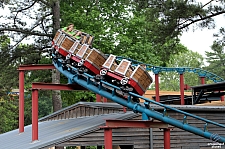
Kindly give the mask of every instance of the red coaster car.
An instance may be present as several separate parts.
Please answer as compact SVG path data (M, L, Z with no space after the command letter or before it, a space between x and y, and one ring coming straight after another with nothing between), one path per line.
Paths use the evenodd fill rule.
M59 30L56 34L53 40L54 53L55 57L52 59L61 59L63 65L62 65L64 69L67 69L67 64L77 68L80 73L87 72L89 72L94 75L99 74L100 69L102 65L105 61L106 59L103 53L102 53L98 50L94 48L92 49L91 50L90 45L86 44L82 44L80 43L84 40L83 39L79 40L77 40L71 36ZM92 40L94 39L92 38L88 37Z
M142 96L148 88L149 86L152 82L153 81L151 76L149 74L142 66L138 65L138 66L134 68L131 66L131 62L125 59L124 59L118 64L116 61L116 56L115 56L111 54L108 58L103 65L101 69L100 74L107 82L112 83L117 86L120 87L123 92L130 92L128 91L134 92Z

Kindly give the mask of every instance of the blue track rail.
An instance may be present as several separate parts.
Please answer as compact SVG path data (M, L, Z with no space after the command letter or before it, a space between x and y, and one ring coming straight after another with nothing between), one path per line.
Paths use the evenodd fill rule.
M128 97L127 99L117 96L116 91L121 89L104 81L99 81L101 82L97 83L94 81L94 76L85 73L83 74L78 74L76 68L70 67L66 70L63 70L61 62L58 60L54 60L53 63L56 68L57 69L64 75L68 78L70 83L76 83L84 87L93 92L109 99L113 101L131 109L135 112L138 112L143 114L171 125L184 130L214 141L222 143L225 143L225 138L216 134L209 132L207 128L208 125L213 125L221 128L221 132L225 127L225 125L220 124L203 118L197 116L171 107L154 101L130 92ZM187 123L187 117L191 117L204 123L202 127L202 129L191 125ZM168 110L176 112L183 115L184 116L183 121L178 120L168 116L167 113ZM157 111L156 111L150 107L150 103L152 103L164 108L164 111L161 113ZM145 101L143 105L138 103L133 102L131 99L133 97L137 97L142 99ZM109 86L113 89L112 91L108 90L104 87L104 85Z
M178 72L179 74L183 74L185 72L191 72L196 74L200 77L205 77L209 79L210 80L214 81L215 83L220 82L221 82L225 81L224 79L220 77L215 74L212 73L205 70L203 70L199 68L183 67L178 67L174 68L170 67L165 67L155 66L151 64L145 64L146 66L147 66L147 70L151 71L155 74L159 74L161 72ZM131 61L133 65L143 64L145 63L140 62L129 58L128 58L120 56L117 56L117 60L127 59L127 60Z

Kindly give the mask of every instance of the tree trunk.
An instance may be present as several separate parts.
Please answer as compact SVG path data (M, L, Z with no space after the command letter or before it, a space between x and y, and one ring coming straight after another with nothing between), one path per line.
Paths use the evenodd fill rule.
M52 7L53 19L53 36L56 32L60 27L60 0L54 0L53 3ZM62 109L62 105L61 94L59 90L53 90L52 92L52 96L53 110L54 112L59 110ZM60 83L60 72L57 70L53 70L52 73L52 83ZM65 147L57 146L56 145L55 149L62 149Z
M61 109L62 109L62 105L61 94L59 90L53 90L52 93L52 98L53 108L53 112L57 111ZM60 83L60 72L57 70L53 70L52 73L52 83Z
M60 0L54 0L52 7L53 21L53 33L54 35L59 28L60 30Z
M54 0L52 5L53 21L53 34L57 33L56 32L60 27L60 4L59 0L55 0L55 2ZM54 90L52 93L53 110L54 112L60 110L62 108L62 104L61 95L59 90ZM52 83L60 83L60 72L56 70L52 71Z

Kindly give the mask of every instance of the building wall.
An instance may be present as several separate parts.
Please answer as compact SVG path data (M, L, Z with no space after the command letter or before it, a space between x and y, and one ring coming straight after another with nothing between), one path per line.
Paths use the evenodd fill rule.
M171 149L207 149L216 148L216 146L213 146L209 144L214 142L213 141L188 132L178 128L173 128L171 131L170 140L171 138ZM205 118L225 125L225 119L224 112L213 111L209 112L205 111L186 111L193 114L194 114L203 118ZM160 130L154 128L153 131L153 139L154 149L162 149L163 147L163 132ZM208 130L209 132L223 136L225 136L225 128L218 127L211 124L208 124ZM204 128L205 123L203 123L203 122L187 116L187 120L188 124L199 128L203 130ZM177 119L181 121L183 121L183 115L176 113L172 112L168 112L169 116ZM225 145L221 145L223 146L218 146L218 148L225 148Z
M149 149L150 147L150 129L142 128L119 128L117 129L112 129L112 140L113 146L126 145L133 145L134 149ZM69 141L63 143L62 146L104 146L104 130L102 129L98 129L100 130L97 130L93 133L87 134L82 136L78 138L72 139ZM139 118L141 117L137 118L135 119L141 119Z
M113 129L113 145L133 145L135 149L150 149L150 129L142 128L120 128L118 129ZM208 144L213 143L213 141L188 132L178 128L173 128L170 133L171 145L171 149L208 149L216 147ZM93 133L87 134L78 138L76 138L64 143L64 145L84 145L89 146L100 145L104 145L104 132L101 128ZM188 112L204 118L220 123L225 125L225 119L223 111L214 111L209 112L205 111L187 111ZM163 131L157 128L153 128L152 138L153 140L153 149L164 149L164 140ZM225 137L225 129L220 128L212 125L208 125L208 131ZM187 119L188 124L199 128L204 130L205 123L189 117ZM168 112L169 116L179 120L183 122L183 115L172 112ZM140 116L133 119L140 120L142 116ZM225 148L225 145L221 145L220 148Z
M120 128L118 129L113 129L113 145L133 145L135 149L149 149L151 142L150 143L151 138L150 129L142 128ZM170 133L171 145L171 149L198 149L221 148L225 148L225 145L218 146L214 146L210 145L213 141L188 132L177 128L173 128ZM83 105L79 105L71 109L63 111L53 116L45 120L50 120L55 118L62 119L75 117L96 115L110 113L116 113L122 111L122 108L104 107L99 107ZM220 108L199 106L181 106L177 108L187 112L218 123L225 125L225 115L224 117L225 108L221 107ZM104 129L96 128L95 132L85 134L76 138L73 138L70 140L61 144L63 146L91 146L104 145ZM153 149L160 149L164 148L164 141L163 130L153 128L152 134L153 144ZM225 136L225 129L209 124L208 125L208 130L209 132L223 136ZM199 128L203 130L205 125L202 121L197 120L191 117L187 117L188 124ZM169 116L178 120L183 121L184 115L170 111L167 112ZM154 109L162 113L162 108L152 106ZM141 115L132 119L135 120L141 120Z

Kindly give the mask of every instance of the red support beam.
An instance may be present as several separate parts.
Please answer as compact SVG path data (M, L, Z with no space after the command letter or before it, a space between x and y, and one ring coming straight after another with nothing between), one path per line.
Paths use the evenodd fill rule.
M60 84L44 83L32 83L32 141L34 141L38 140L38 90L88 90L78 85L74 84Z
M41 70L45 69L43 70L50 69L55 69L54 65L52 64L42 64L38 65L20 65L18 69L19 71L19 133L25 132L24 131L24 71L27 70Z
M156 102L160 102L159 93L159 74L155 74L155 90L156 98Z
M88 91L87 89L77 84L61 84L45 83L40 83L34 82L36 83L32 83L32 89L48 90L79 90Z
M32 89L32 141L37 141L38 139L38 89Z
M184 90L190 90L192 88L187 84L184 85Z
M103 97L103 102L106 103L107 102L107 98Z
M161 122L148 121L132 120L106 120L106 125L104 126L100 126L100 128L104 129L104 137L105 143L104 141L105 147L105 149L112 149L112 129L117 128L156 128L163 129L164 131L164 149L170 149L170 129L168 124Z
M19 133L25 132L24 131L24 71L19 71Z
M224 101L224 96L221 96L221 101Z
M104 131L104 139L105 149L112 149L112 129L110 128L105 128Z
M129 127L134 128L168 128L168 124L161 122L146 121L130 120L106 120L106 127L115 128L131 128Z
M97 94L96 95L96 102L101 102L101 95Z
M181 101L181 105L184 105L185 104L184 99L184 75L182 74L180 74L180 95Z
M123 112L126 113L127 112L127 108L123 106Z
M201 83L201 84L205 84L205 77L200 77Z
M170 129L169 128L165 128L164 131L164 149L170 149Z
M35 65L20 65L18 69L19 70L44 70L51 69L55 69L54 65L52 64L37 64Z

